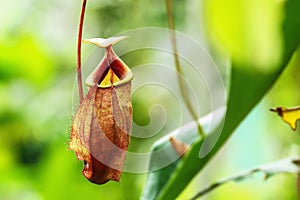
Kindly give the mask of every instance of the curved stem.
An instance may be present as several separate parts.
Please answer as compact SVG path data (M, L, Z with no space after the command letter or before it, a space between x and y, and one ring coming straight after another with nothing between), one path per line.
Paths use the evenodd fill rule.
M86 4L87 0L83 0L82 5L80 19L78 33L77 50L77 75L78 83L79 95L80 103L81 103L84 97L83 94L82 77L81 68L81 45L82 37L83 25L85 12Z
M180 91L183 97L184 102L189 112L193 119L197 124L198 131L200 136L205 137L205 135L201 125L198 121L198 117L196 112L194 110L191 102L188 96L189 96L188 91L186 85L181 77L183 75L181 66L179 61L178 54L176 39L175 32L175 25L174 20L172 6L173 8L172 0L165 0L167 12L168 24L170 31L170 36L172 48L173 48L174 60L177 73L178 80Z
M270 177L276 175L286 173L298 174L299 172L299 166L300 158L297 156L293 157L290 157L270 163L264 164L259 166L240 173L231 176L226 178L224 178L208 186L200 191L194 196L190 200L195 200L209 193L213 190L227 183L232 181L236 181L237 182L245 179L256 173L261 172L265 175L264 178L265 180Z

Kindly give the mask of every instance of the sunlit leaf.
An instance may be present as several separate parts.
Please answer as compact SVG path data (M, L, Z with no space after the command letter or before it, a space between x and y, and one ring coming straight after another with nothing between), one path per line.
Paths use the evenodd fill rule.
M297 121L300 120L300 107L288 108L282 107L279 107L275 108L269 109L274 112L275 112L281 117L283 121L290 125L291 129L295 131L297 127Z
M209 144L215 140L215 133L213 132L208 135L205 140L201 139L194 143L170 177L168 182L161 191L157 199L175 199L193 179L206 165L222 147L230 137L234 131L247 115L263 97L275 82L288 63L299 44L300 40L300 18L298 17L300 8L300 1L296 0L290 0L285 2L284 7L285 14L282 26L282 39L283 43L282 54L277 64L264 65L264 70L255 62L248 61L246 62L241 62L237 59L232 59L231 79L227 106L227 110L224 127L222 128L222 132L216 144L207 154L202 155L202 149L207 148ZM227 26L224 28L238 27L235 23L231 26ZM218 20L221 25L223 20ZM250 45L260 45L258 43Z

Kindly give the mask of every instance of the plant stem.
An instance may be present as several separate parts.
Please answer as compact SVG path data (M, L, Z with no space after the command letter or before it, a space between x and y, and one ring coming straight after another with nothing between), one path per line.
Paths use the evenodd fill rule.
M80 19L78 31L77 51L77 77L78 83L79 95L80 103L82 102L84 97L83 92L82 80L81 65L81 45L82 37L83 25L85 12L86 4L87 0L83 0L82 5Z
M199 116L197 116L197 114L194 110L191 102L189 98L188 90L186 86L186 85L181 77L183 75L181 66L179 60L177 46L175 32L175 26L173 14L173 4L172 0L165 0L166 5L168 22L168 26L170 30L170 35L171 43L173 50L174 60L177 73L178 80L180 91L183 97L184 102L189 112L193 119L197 124L197 126L198 132L201 137L205 137L205 135L201 125L198 121Z
M229 177L220 180L210 185L199 192L193 197L192 196L191 200L195 200L207 194L222 185L232 181L240 181L245 179L249 177L253 174L258 172L262 172L265 176L265 180L271 176L284 173L299 173L299 164L300 160L298 156L296 157L290 157L270 163L265 164L257 167Z

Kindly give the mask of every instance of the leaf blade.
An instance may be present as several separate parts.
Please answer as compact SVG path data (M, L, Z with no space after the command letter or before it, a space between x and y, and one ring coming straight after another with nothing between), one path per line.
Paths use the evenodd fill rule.
M200 140L193 144L189 152L179 164L171 178L158 197L158 199L175 199L189 183L197 173L201 171L207 163L219 150L225 143L232 133L251 110L261 99L270 88L282 72L292 56L294 51L296 50L300 40L300 30L296 27L300 27L300 20L297 16L297 12L300 8L300 2L296 0L289 0L286 5L286 16L283 23L283 37L284 47L281 62L274 67L270 66L269 70L260 72L258 67L254 68L252 65L245 66L241 66L241 64L233 62L229 97L228 102L228 107L224 127L221 135L216 144L208 154L198 159L199 151L205 141L209 141L214 138L214 133L210 134L205 140ZM236 109L236 104L243 108L241 109ZM241 91L247 91L241 95L240 96Z

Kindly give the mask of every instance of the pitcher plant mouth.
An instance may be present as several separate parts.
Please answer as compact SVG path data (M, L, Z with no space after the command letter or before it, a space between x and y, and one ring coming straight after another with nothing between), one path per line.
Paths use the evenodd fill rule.
M88 86L92 87L96 85L101 88L108 88L108 87L121 85L131 81L133 77L133 75L130 69L115 53L112 48L112 45L124 39L129 38L126 36L121 36L117 37L113 37L105 39L101 38L95 38L83 40L84 43L93 44L99 47L106 49L104 58L100 62L96 68L87 78L85 82Z
M133 75L132 71L127 71L123 79L117 79L117 81L112 81L114 82L107 81L111 75L108 74L110 74L110 70L108 70L107 77L105 77L103 81L99 84L100 83L95 83L94 81L93 74L91 74L87 77L85 82L87 86L92 87L96 85L97 84L97 87L100 88L108 88L114 86L116 87L127 83L131 81L133 79ZM113 79L116 80L116 78Z

